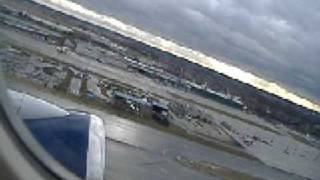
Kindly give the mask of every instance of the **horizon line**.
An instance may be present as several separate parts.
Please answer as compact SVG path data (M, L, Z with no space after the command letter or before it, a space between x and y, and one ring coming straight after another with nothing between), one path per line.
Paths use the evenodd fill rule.
M32 1L71 16L75 17L93 24L116 32L126 37L128 37L148 45L185 59L190 62L195 63L202 66L202 67L210 69L246 84L250 85L256 88L284 99L313 111L320 113L320 105L307 99L284 88L274 82L268 81L260 77L249 72L247 72L235 66L220 61L216 58L206 55L203 53L184 46L179 45L174 42L139 29L134 26L125 23L115 18L103 14L99 14L82 6L82 5L66 0L30 0Z

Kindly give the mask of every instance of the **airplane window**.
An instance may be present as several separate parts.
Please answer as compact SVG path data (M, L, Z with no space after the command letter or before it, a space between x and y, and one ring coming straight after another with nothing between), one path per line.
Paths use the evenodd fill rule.
M5 89L12 104L10 108L30 132L32 136L51 158L80 179L94 180L111 179L258 179L320 179L320 88L318 55L320 44L317 24L319 17L320 4L316 2L280 1L275 0L247 2L208 0L199 1L184 0L159 0L147 1L125 0L116 1L52 0L0 0L0 66L6 85ZM53 164L46 162L42 165L58 175L60 170ZM16 129L23 141L23 133Z

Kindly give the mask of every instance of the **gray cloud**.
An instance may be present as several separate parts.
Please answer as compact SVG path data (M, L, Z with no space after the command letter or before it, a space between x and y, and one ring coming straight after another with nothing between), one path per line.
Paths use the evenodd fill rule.
M320 103L320 61L319 57L320 53L320 1L282 0L261 0L257 1L221 0L203 0L199 1L189 0L119 0L115 1L107 0L93 0L89 1L81 0L72 0L100 13L110 15L136 26L142 29L183 44L187 46L213 56L222 58L226 62L236 65L271 80L277 81L295 91L301 92L310 97L315 97Z

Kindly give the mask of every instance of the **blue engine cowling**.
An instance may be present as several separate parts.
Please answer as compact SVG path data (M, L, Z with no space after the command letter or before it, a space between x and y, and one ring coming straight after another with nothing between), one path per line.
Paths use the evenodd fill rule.
M82 112L72 111L68 111L42 100L25 94L10 90L9 89L9 94L16 108L17 112L25 122L31 132L38 141L54 158L68 169L83 179L98 180L102 180L105 166L105 130L103 121L98 117L94 115Z

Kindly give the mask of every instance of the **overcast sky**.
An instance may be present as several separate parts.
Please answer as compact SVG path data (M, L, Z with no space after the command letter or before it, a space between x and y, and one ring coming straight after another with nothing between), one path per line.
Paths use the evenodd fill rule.
M281 84L305 96L315 97L320 103L320 1L316 0L312 1L294 0L205 0L89 0L72 0L99 13L110 15L142 29L163 37L173 40L193 49L199 50L209 55L220 58L224 61L246 69L269 80L275 80Z

